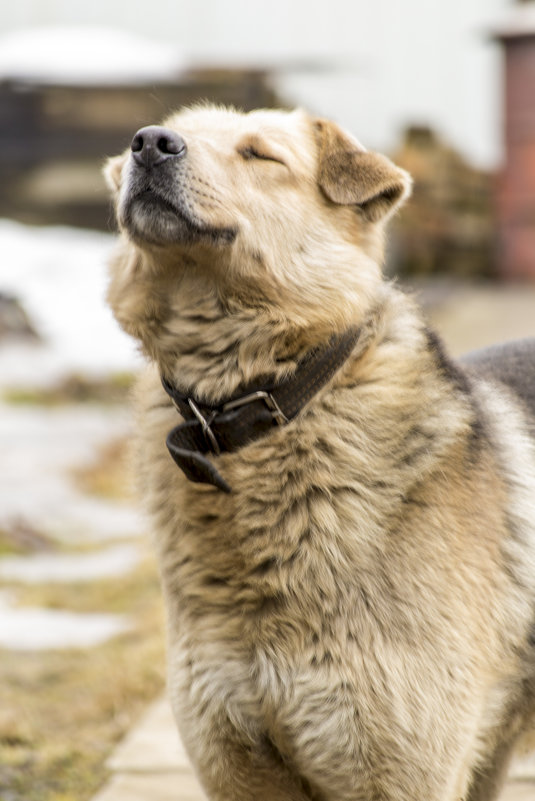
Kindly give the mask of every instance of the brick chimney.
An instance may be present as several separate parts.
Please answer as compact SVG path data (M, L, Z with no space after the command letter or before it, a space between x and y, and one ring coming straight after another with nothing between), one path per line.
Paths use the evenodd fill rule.
M505 74L504 79L505 165L499 181L498 196L498 268L503 278L535 281L535 0L524 0L513 7L509 15L494 35L503 45Z

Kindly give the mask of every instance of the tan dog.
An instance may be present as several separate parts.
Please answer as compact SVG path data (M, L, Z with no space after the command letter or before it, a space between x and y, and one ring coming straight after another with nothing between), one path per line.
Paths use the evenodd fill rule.
M467 369L452 364L409 300L381 278L383 223L409 193L410 178L384 157L368 152L334 124L296 112L261 111L248 114L200 106L137 132L129 153L110 161L106 175L115 193L122 245L113 265L109 300L122 327L139 340L152 365L140 385L137 456L142 486L154 519L169 626L169 685L175 714L187 750L210 799L226 801L487 801L497 796L512 747L527 728L535 705L535 484L533 342L474 357Z

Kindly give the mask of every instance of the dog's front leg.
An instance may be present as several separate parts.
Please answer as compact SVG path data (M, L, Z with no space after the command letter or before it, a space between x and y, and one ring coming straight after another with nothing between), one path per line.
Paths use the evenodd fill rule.
M202 753L192 754L199 778L210 801L312 801L312 796L304 780L285 763L277 750L267 737L250 744L243 742L230 723L223 724L219 721L211 727L209 737L205 739L206 747Z

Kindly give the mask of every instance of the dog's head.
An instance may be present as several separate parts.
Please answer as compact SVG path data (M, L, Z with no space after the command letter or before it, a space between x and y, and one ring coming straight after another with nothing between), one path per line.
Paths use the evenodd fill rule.
M327 325L343 328L368 301L379 281L383 226L410 191L410 177L383 156L367 151L350 135L331 122L313 118L302 111L261 110L246 114L207 105L179 111L160 126L148 126L136 132L129 151L108 161L106 176L114 195L118 222L128 249L121 264L137 264L137 275L151 276L152 286L160 280L159 302L180 282L182 292L196 282L197 294L214 292L220 298L258 308L270 308L298 326L323 317ZM116 315L125 285L122 281L115 305Z
M118 223L140 247L151 245L189 245L200 242L221 246L239 241L256 251L262 238L272 241L274 232L285 231L285 238L306 235L309 227L323 228L328 205L350 207L359 218L354 224L377 223L391 214L408 193L410 182L407 175L383 156L366 151L355 139L332 122L312 119L302 112L260 111L244 114L220 108L202 107L183 111L170 118L164 126L148 126L136 132L129 152L108 161L106 175L117 200Z

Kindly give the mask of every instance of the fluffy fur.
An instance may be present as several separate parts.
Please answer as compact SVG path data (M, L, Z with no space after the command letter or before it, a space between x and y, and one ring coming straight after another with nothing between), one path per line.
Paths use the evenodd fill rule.
M182 738L209 798L218 801L486 801L496 798L512 747L529 725L535 693L535 451L529 431L535 403L491 375L453 365L411 301L381 278L383 225L409 192L410 178L384 157L368 152L334 124L300 112L259 111L249 114L201 106L172 116L164 125L183 136L188 151L146 168L126 154L110 161L107 171L123 239L111 268L110 303L123 328L138 339L150 363L138 389L137 459L142 489L152 514L168 617L170 695ZM352 357L293 421L238 451L211 458L234 491L228 496L209 485L189 483L168 455L164 439L179 419L159 382L161 373L183 390L214 405L260 377L283 378L307 351L355 324L362 332ZM532 346L520 369L535 362Z

